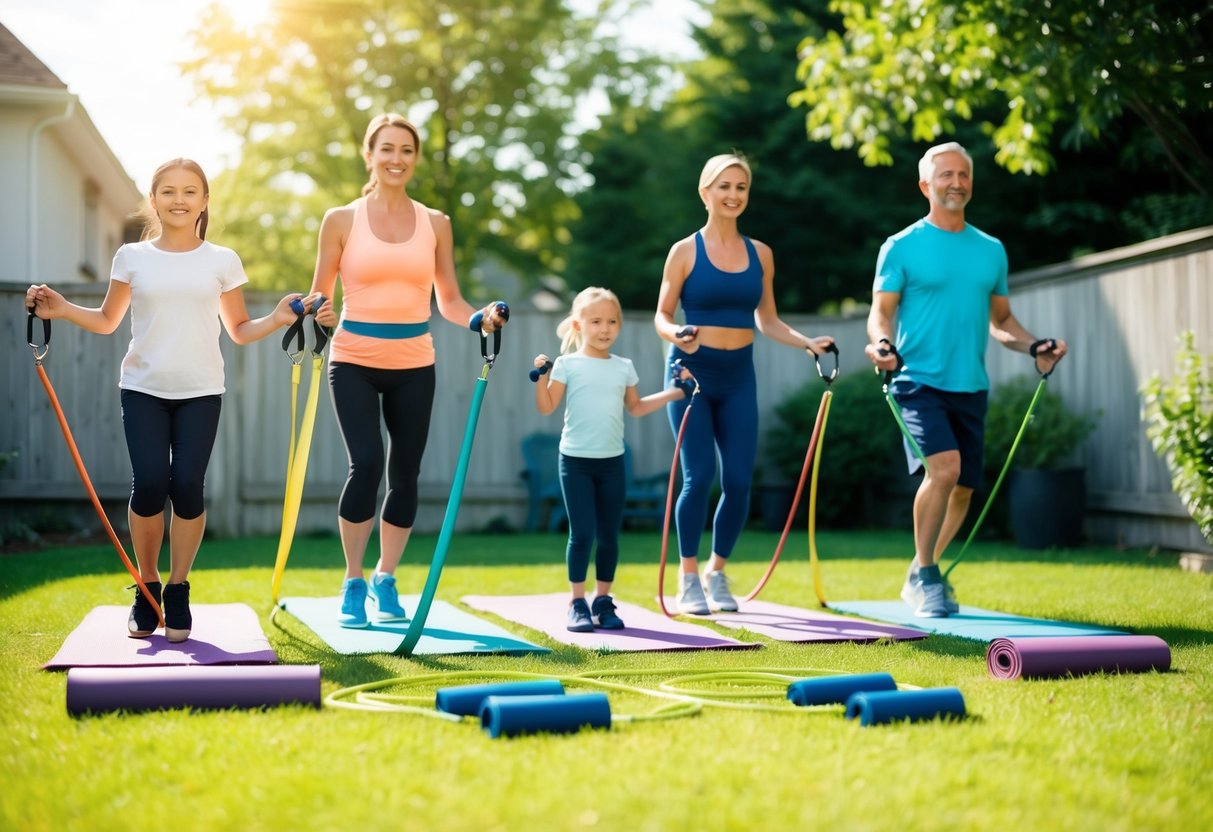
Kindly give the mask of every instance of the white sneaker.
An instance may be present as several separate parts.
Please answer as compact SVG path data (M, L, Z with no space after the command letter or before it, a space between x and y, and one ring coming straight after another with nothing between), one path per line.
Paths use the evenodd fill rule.
M702 582L709 608L713 611L738 612L738 603L729 589L729 580L723 571L709 571L704 576Z
M944 577L943 581L944 591L944 607L949 616L959 614L960 606L954 588L948 580ZM919 568L917 559L913 559L907 573L906 579L907 583L911 581L917 581L919 578Z
M914 613L917 617L930 618L940 618L949 616L945 606L944 591L943 583L926 584L918 579L907 579L901 591L901 598L914 609Z
M680 578L680 586L676 600L678 611L685 614L700 615L710 615L710 609L697 573L683 573Z

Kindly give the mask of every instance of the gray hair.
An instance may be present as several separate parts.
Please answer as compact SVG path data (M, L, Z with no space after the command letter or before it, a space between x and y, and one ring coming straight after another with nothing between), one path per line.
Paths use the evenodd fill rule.
M959 142L952 141L933 146L926 151L918 163L919 181L929 182L934 174L935 158L942 153L955 152L961 155L966 161L969 167L970 177L973 172L973 162L972 158L963 146Z

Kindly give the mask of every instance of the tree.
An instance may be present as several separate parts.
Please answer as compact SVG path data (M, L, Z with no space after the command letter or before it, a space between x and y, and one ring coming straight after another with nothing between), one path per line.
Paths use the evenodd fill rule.
M215 190L224 240L250 256L249 275L259 287L300 288L310 281L318 227L324 208L356 198L366 177L359 149L366 123L376 112L400 111L417 123L423 134L423 166L409 193L452 216L459 264L465 278L475 279L472 268L490 258L536 280L543 270L561 270L568 225L578 214L572 196L582 185L589 160L578 144L576 110L594 90L607 90L622 99L645 99L654 69L651 61L618 52L616 40L597 31L600 23L619 3L604 0L593 14L576 15L559 0L522 0L506 5L491 0L443 0L385 3L378 0L279 0L274 21L253 31L241 31L219 6L210 6L195 36L201 55L184 66L201 92L216 102L228 125L245 140L238 166L216 178Z
M983 124L998 149L996 161L1013 172L1044 173L1055 167L1053 135L1061 133L1062 145L1076 148L1099 137L1127 111L1144 123L1173 169L1192 191L1209 197L1213 174L1213 159L1192 129L1193 121L1207 126L1213 109L1213 51L1209 36L1213 4L1188 0L1054 0L1026 5L1015 0L962 0L955 2L888 0L878 5L852 0L833 0L831 7L841 19L842 31L807 32L800 51L799 76L804 84L790 100L809 109L806 119L809 136L838 148L853 148L868 164L890 164L893 138L906 135L930 143L989 106L998 112Z

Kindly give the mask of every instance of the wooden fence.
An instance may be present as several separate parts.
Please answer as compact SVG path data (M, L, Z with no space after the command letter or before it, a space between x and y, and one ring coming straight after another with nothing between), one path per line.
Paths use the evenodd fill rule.
M1153 371L1171 375L1179 330L1193 329L1201 352L1213 355L1213 228L1206 228L1012 277L1012 307L1034 333L1066 337L1073 351L1049 385L1074 408L1103 413L1084 451L1089 490L1087 532L1095 540L1202 550L1207 548L1170 487L1168 473L1145 439L1138 390ZM219 436L207 479L209 530L218 535L276 534L279 529L290 424L290 368L275 336L243 348L223 340L228 384ZM530 432L560 430L560 416L540 417L526 373L536 352L558 352L555 328L561 315L518 309L504 334L501 355L490 375L459 518L460 529L481 528L495 520L519 527L526 509L520 440ZM12 454L0 471L0 517L51 509L87 517L87 502L27 347L21 297L26 284L0 282L0 296L9 312L0 322L0 335L11 348L0 370L0 389L9 403L0 431L0 454ZM59 322L45 363L95 484L117 526L122 525L130 478L116 382L129 328L103 338ZM428 448L422 467L418 530L434 530L441 524L476 379L482 367L477 337L439 321L433 329L439 361L437 396ZM347 464L324 382L299 525L300 531L335 530L335 507ZM782 397L816 373L803 354L760 338L757 347L760 413L769 414ZM652 332L650 311L628 311L616 351L636 362L642 393L658 390L663 383L664 345ZM627 420L626 436L634 451L638 476L667 471L674 441L664 414ZM866 370L864 317L786 316L802 332L834 335L840 344L842 372ZM988 360L994 384L1026 369L1023 356L991 346ZM70 287L73 301L99 304L104 287ZM268 310L273 298L250 292L253 314ZM306 361L301 406L310 371Z

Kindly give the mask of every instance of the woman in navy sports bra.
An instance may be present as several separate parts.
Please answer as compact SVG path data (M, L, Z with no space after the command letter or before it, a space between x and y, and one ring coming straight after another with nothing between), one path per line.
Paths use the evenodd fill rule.
M681 613L705 615L712 611L737 611L724 570L749 513L749 494L758 444L758 415L753 353L754 329L777 342L818 354L834 342L832 336L807 337L779 319L773 292L774 261L770 246L740 234L736 221L748 204L751 173L747 160L733 153L709 158L700 176L699 193L709 217L702 229L673 245L665 262L655 321L658 334L671 343L669 361L681 360L701 385L700 400L689 418L681 450L683 486L674 509L682 564L676 605ZM699 575L698 551L719 452L721 493L714 517L712 551L704 576ZM689 399L666 405L672 427L676 434ZM686 324L676 323L675 312L681 303Z

